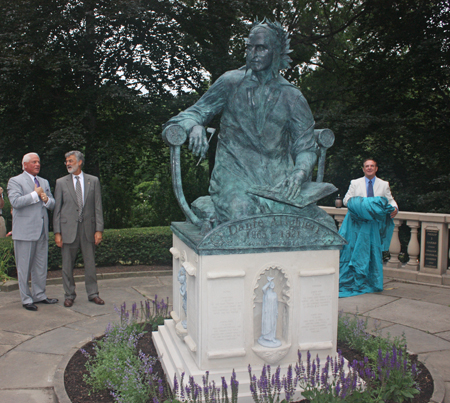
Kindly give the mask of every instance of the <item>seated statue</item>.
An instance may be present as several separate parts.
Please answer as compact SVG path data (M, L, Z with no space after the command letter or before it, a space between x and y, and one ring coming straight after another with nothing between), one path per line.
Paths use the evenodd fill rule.
M313 202L337 190L332 184L311 182L312 172L317 162L320 151L314 131L315 122L308 104L300 90L283 78L279 71L290 66L288 35L279 23L265 20L254 24L246 41L246 65L240 69L227 72L220 77L201 98L198 102L168 121L165 126L165 131L174 126L181 127L189 139L189 149L196 155L204 158L209 146L205 128L215 115L222 114L215 161L209 189L214 212L214 219L219 223L257 215L276 213L298 214L315 220L335 230L335 221Z

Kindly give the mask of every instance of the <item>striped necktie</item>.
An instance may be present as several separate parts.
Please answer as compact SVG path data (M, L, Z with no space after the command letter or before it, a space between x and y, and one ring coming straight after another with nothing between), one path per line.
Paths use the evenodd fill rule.
M83 214L83 203L82 190L79 176L75 176L76 180L76 190L77 202L79 209L79 216L78 221L81 222L82 222Z

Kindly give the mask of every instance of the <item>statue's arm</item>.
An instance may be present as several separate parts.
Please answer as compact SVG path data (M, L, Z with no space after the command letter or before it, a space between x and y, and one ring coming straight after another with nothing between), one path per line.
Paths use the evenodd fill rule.
M209 146L206 138L206 134L204 126L208 124L214 116L222 111L227 100L228 88L230 84L229 72L220 77L200 99L195 104L171 119L164 125L164 129L171 125L176 125L180 126L184 129L189 140L189 149L196 155L201 155L203 158Z
M300 193L301 185L308 180L312 172L317 161L318 147L314 135L314 129L315 123L309 106L302 94L298 91L296 99L293 103L294 107L291 111L291 116L289 128L290 130L290 150L291 156L294 162L294 168L292 172L282 183L284 196L289 199L295 199Z
M317 157L319 149L314 136L314 132L315 124L313 116L307 101L299 91L294 106L292 113L290 128L291 137L290 140L291 144L290 148L290 152L295 165L294 171L304 171L307 179L309 177L317 161Z

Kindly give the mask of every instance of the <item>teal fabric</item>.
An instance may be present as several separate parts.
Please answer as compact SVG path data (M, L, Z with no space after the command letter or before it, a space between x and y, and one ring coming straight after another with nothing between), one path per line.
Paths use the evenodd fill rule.
M339 297L346 297L374 292L381 292L383 288L383 268L382 251L388 250L394 229L394 223L389 214L396 209L388 203L388 199L378 196L369 198L361 197L352 197L348 203L348 212L338 233L349 242L344 247L340 255Z

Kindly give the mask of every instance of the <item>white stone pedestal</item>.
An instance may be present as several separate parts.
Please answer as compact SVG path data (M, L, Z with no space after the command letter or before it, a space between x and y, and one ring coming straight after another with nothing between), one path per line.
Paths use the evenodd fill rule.
M296 217L285 225L271 225L274 216L266 216L267 220L247 219L233 226L218 227L205 237L216 239L216 246L205 247L205 242L195 243L188 224L173 225L173 306L172 319L167 321L152 335L169 382L173 387L173 374L179 379L184 371L186 379L193 375L197 383L202 384L202 376L209 370L209 379L221 385L221 377L225 377L228 384L234 368L239 382L239 402L252 401L249 388L248 364L258 379L264 363L281 367L283 373L289 365L297 362L299 350L306 361L306 351L310 351L314 358L318 353L321 361L336 354L339 278L339 250L344 241L335 233L312 220ZM268 276L273 277L278 301L278 310L276 338L281 341L281 346L274 348L264 347L258 343L261 331L263 291ZM185 313L180 292L179 272L182 267L186 270L187 309ZM233 246L233 240L240 237L247 239L245 248ZM299 245L308 243L318 236L322 239L322 245ZM182 326L182 321L186 321L186 329Z

